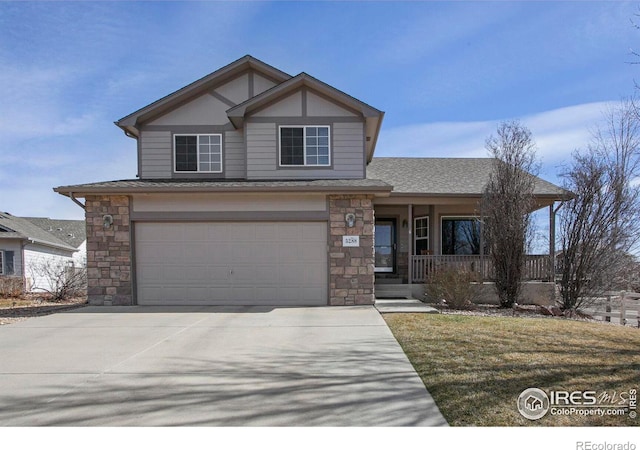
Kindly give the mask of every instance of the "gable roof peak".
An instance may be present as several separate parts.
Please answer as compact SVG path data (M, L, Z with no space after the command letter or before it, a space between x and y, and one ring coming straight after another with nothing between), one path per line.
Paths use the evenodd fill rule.
M280 83L293 77L289 74L266 63L248 54L183 87L116 121L115 124L122 129L129 135L137 135L138 131L137 126L140 120L148 117L154 114L158 111L167 110L187 99L205 91L215 84L223 82L248 70L254 70Z

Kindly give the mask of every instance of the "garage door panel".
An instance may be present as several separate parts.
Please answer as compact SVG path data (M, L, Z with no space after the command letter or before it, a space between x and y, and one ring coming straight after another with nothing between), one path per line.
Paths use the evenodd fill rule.
M255 229L255 240L262 242L272 242L278 240L278 229L274 227L266 227L257 226Z
M210 289L206 287L200 287L186 286L185 290L187 297L196 302L204 302L211 298Z
M325 273L305 268L304 279L305 285L310 286L317 286L327 282Z
M300 286L306 284L305 275L305 267L299 263L294 265L284 265L280 267L279 275L278 277L281 284L285 285L296 286Z
M204 244L204 246L202 242L186 242L182 247L181 252L186 256L195 261L206 261L211 250L210 245Z
M277 281L277 268L271 264L263 264L259 265L255 265L250 267L236 267L233 271L232 276L234 283L240 283L244 285L250 285L271 284Z
M267 242L258 244L252 247L252 258L256 264L277 264L277 254L280 244L275 243L271 242Z
M248 305L327 305L327 278L326 223L268 223L136 223L136 279L139 304Z
M280 234L280 239L285 242L290 240L301 241L303 238L303 234L302 230L305 226L295 223L287 223L282 226L280 230L282 234Z
M231 227L228 227L227 232L227 241L239 242L254 241L255 239L255 231L256 225L253 223L238 223Z
M207 233L206 242L217 243L226 243L229 239L228 232L228 228L229 228L227 224L208 224L207 229Z
M302 234L301 238L307 242L321 243L326 246L327 238L326 231L325 229L325 234L319 233L318 232L317 228L312 225L314 224L303 224L300 228Z

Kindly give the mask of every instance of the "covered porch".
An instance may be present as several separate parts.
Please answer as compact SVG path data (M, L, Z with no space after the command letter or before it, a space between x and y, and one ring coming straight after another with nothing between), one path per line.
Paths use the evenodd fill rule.
M491 158L375 158L367 168L367 177L384 181L394 187L389 197L374 199L375 229L375 255L376 297L402 297L413 294L417 298L422 298L419 293L431 274L444 267L464 268L477 273L480 283L490 283L496 275L483 237L480 206L483 191L494 169L495 160ZM548 218L548 250L544 247L540 253L526 256L525 278L529 287L543 285L546 290L553 291L554 269L551 255L555 255L555 205L569 194L561 188L531 174L534 179L535 210Z
M463 269L476 273L479 282L492 282L495 277L495 270L484 241L477 198L423 198L403 199L390 197L377 199L374 204L375 216L375 263L376 289L384 290L386 285L401 285L424 284L434 272L443 268ZM525 281L549 282L554 280L554 264L550 255L554 255L555 212L553 199L539 202L539 209L548 208L549 242L549 253L531 254L526 257L524 271Z

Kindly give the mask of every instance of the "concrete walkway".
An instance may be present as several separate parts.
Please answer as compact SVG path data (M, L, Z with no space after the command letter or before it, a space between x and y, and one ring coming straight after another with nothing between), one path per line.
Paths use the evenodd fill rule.
M447 425L445 420L378 312L372 307L264 308L196 307L191 308L117 307L87 307L0 327L0 426L7 426L338 426L412 426Z
M378 311L382 313L420 313L439 314L438 310L432 306L426 304L416 299L375 299L375 306Z

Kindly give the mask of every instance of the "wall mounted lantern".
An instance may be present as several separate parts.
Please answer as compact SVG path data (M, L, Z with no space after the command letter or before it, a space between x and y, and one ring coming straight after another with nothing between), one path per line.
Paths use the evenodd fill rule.
M345 216L345 221L347 225L348 228L354 227L356 218L354 213L347 213Z
M113 222L113 218L112 215L108 215L108 214L103 216L103 227L104 229L108 229L112 226Z

